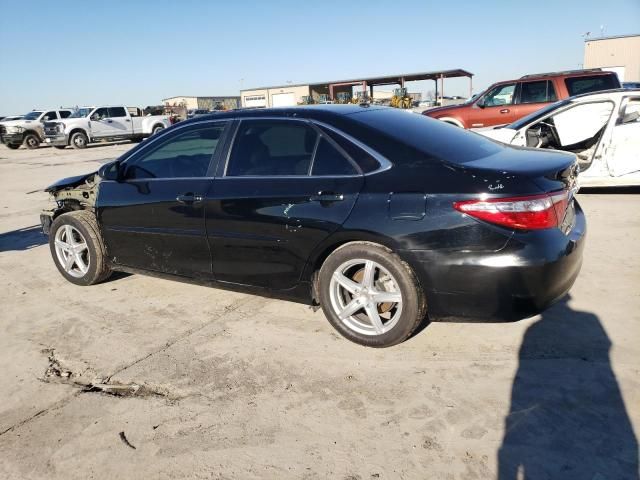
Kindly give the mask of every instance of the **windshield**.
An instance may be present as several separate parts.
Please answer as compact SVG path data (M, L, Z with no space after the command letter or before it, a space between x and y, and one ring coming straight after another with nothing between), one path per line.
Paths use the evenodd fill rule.
M32 111L22 117L22 119L27 120L37 120L37 118L44 112L40 111Z
M515 130L518 130L528 124L545 116L552 111L560 107L572 102L569 100L563 100L553 103L522 118L504 127Z
M68 118L82 118L88 116L89 114L92 110L92 108L79 108L75 110L74 111Z

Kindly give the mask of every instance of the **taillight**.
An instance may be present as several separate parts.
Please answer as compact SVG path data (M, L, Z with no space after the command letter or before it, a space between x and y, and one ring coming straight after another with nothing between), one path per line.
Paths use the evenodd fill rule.
M495 224L515 229L530 230L553 228L561 225L568 205L568 190L533 196L472 200L455 202L453 206L457 210L479 219Z

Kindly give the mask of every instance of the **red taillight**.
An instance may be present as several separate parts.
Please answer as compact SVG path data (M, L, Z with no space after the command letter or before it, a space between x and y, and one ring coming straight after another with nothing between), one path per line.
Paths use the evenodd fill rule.
M540 195L505 198L463 201L454 203L455 209L481 220L515 229L534 230L557 227L562 223L568 204L568 191Z

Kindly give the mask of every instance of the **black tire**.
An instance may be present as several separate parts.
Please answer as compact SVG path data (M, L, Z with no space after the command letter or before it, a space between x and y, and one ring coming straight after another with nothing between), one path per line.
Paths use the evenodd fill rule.
M83 149L87 147L89 141L87 135L83 132L76 132L71 135L70 140L70 145L75 149Z
M152 135L155 135L161 131L165 129L166 128L162 125L157 125L153 127L152 131Z
M92 212L84 210L79 210L59 215L52 224L49 236L49 240L50 250L55 264L62 276L69 281L77 285L86 286L102 282L108 278L112 272L106 261L106 255L104 245L95 216ZM82 236L87 246L86 250L88 267L86 273L81 276L74 276L68 273L61 263L56 250L56 236L59 230L67 225L69 225L78 231Z
M371 347L389 347L402 342L411 336L411 335L426 317L427 308L425 294L410 266L390 250L380 245L369 242L353 242L337 248L324 262L320 270L318 278L318 291L321 305L325 315L334 328L344 337L358 344ZM365 334L354 330L339 318L332 304L331 295L331 280L334 272L347 262L356 259L371 260L384 268L392 276L398 290L402 296L402 309L396 322L390 330L379 334Z
M6 144L6 146L10 149L15 150L19 148L20 146L20 144Z
M27 133L24 138L23 143L28 149L35 149L39 148L40 144L40 140L36 134L32 133Z
M59 149L61 150L66 148L66 146L64 145L54 145L54 148Z

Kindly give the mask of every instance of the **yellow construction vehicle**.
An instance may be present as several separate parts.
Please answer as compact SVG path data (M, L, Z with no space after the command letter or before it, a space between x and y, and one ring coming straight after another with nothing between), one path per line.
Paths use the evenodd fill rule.
M411 108L412 100L408 93L406 88L399 88L394 90L394 94L391 99L390 106L397 108L406 109Z

